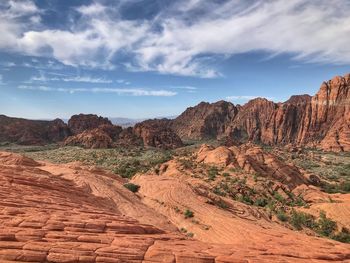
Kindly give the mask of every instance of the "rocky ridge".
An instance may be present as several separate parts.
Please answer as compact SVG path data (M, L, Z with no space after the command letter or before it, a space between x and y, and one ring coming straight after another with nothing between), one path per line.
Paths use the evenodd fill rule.
M319 91L312 97L308 95L293 96L284 103L277 103L261 98L254 99L242 106L236 106L228 102L206 103L201 103L194 107L191 107L169 124L183 139L203 139L212 138L219 139L225 137L238 142L253 141L271 145L292 143L298 145L306 145L332 151L350 151L350 73L342 77L338 76L322 84Z
M30 145L43 145L43 144L60 142L70 135L70 131L67 125L60 119L56 119L52 121L48 121L30 120L19 118L14 118L8 117L4 115L0 115L0 141L5 142L15 142L19 144Z

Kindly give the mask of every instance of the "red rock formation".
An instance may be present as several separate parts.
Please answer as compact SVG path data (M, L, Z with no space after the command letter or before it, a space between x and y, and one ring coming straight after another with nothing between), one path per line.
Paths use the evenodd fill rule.
M119 137L123 130L120 126L117 126L108 124L104 124L94 129L85 131L76 135L68 137L63 143L63 145L77 146L81 146L85 148L109 148L113 147L115 143L119 142Z
M194 139L215 138L221 135L225 132L227 124L229 124L238 112L238 108L231 103L224 101L220 101L210 104L211 103L202 102L196 106L187 108L183 113L170 123L170 127L183 139Z
M66 138L70 134L69 130L67 126L62 120L58 119L52 121L48 121L30 120L18 118L13 118L2 115L0 115L0 141L11 142L15 142L20 144L33 145L40 145L44 144L57 142L61 141Z
M271 101L265 99L259 98L250 101L242 107L226 131L227 134L234 138L238 138L244 134L247 140L252 141L261 142L267 144L271 144L292 143L297 141L299 132L303 129L303 121L307 112L307 108L311 101L311 97L307 95L302 95L300 96L293 96L286 102L277 104Z
M112 125L112 123L106 118L92 114L81 114L77 115L74 115L70 118L68 122L68 126L74 136L75 135L84 132L84 131L92 129L97 128L102 125Z
M337 151L350 151L350 74L348 74L343 77L338 76L327 82L324 82L317 94L313 97L308 111L308 115L303 124L308 128L300 134L300 142L303 143L319 143L323 149Z
M236 107L228 102L206 103L201 103L194 107L189 108L177 118L168 125L182 138L199 139L229 137L226 141L231 142L253 141L268 144L292 144L316 146L326 150L337 151L350 151L350 73L342 77L338 76L327 82L323 83L318 93L312 97L308 95L293 96L284 103L275 103L262 98L258 98L250 101L244 105Z
M99 148L111 148L113 142L111 138L107 133L102 130L98 128L94 129L85 131L76 135L68 137L63 143L63 145L68 146L80 146L86 148L90 148L94 149Z
M123 129L121 133L119 134L119 138L117 142L115 143L118 145L126 147L133 146L142 146L143 144L142 138L138 137L134 132L132 127L128 127L128 128Z
M278 159L278 157L270 153L262 151L261 147L248 144L238 147L234 146L229 148L224 146L214 148L207 145L202 145L197 154L197 161L209 164L218 165L224 167L231 166L237 168L239 168L251 173L255 173L265 177L271 177L286 186L291 190L300 185L309 183L308 181L296 167L289 165Z
M134 126L134 132L137 136L141 137L145 146L149 146L154 147L165 149L172 149L183 146L183 144L179 136L170 128L167 125L169 121L164 119L160 120L154 119L156 120L149 120L139 123Z

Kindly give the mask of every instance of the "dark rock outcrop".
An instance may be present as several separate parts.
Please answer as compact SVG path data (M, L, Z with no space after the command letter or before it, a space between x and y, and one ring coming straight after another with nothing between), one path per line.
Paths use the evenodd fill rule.
M30 120L19 118L14 118L0 115L0 141L5 142L13 142L26 145L41 145L49 143L53 143L58 142L63 140L71 134L66 124L60 119L56 119L52 121Z
M183 146L183 144L179 136L168 126L170 120L164 119L159 120L155 119L153 120L149 120L139 123L135 125L133 130L136 136L142 138L144 146L148 146L165 149L172 149L177 148Z
M68 126L73 135L75 135L84 132L84 131L93 129L97 128L102 125L112 125L111 121L106 118L92 114L81 114L77 115L74 115L70 118L68 122Z
M224 134L227 124L229 124L238 112L239 107L235 107L232 103L224 101L220 101L211 104L206 102L202 102L196 106L187 108L182 114L175 119L169 124L172 129L183 139L194 139L215 138Z
M100 148L111 148L113 142L111 138L106 132L99 128L95 128L97 129L87 130L85 131L76 135L68 137L63 143L63 145L68 146L80 146L86 148L93 148L91 149Z

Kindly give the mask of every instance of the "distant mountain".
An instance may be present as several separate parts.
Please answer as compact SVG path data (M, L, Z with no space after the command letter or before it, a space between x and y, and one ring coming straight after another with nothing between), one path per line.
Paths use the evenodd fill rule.
M110 117L108 118L114 125L118 125L124 127L122 128L128 127L132 127L137 123L143 122L144 121L148 119L146 118L142 118L138 119L119 117ZM155 119L164 119L162 118L170 119L174 119L178 116L168 116L164 117L158 117Z
M183 140L188 139L200 140L205 139L223 139L231 143L237 143L251 141L270 145L285 144L303 145L310 147L317 147L331 151L350 151L350 74L343 76L336 76L331 80L323 82L319 90L314 96L304 95L293 96L288 100L282 103L276 103L263 98L255 98L242 106L223 101L212 103L202 102L196 106L187 108L182 114L175 118L173 116L150 120L114 117L109 119L92 115L79 114L75 121L74 116L68 121L68 125L61 120L57 119L53 121L28 120L0 115L0 141L16 142L26 144L41 144L61 141L70 135L80 133L86 130L97 128L101 125L108 125L115 124L125 128L130 127L128 134L136 135L143 138L145 145L161 145L166 148L181 145L180 141L176 136ZM101 133L94 133L95 139L99 137ZM138 128L134 127L137 122L141 124ZM85 138L93 138L90 133ZM169 141L166 136L172 136ZM72 126L73 121L77 124Z
M143 121L147 119L134 119L130 118L116 117L110 117L108 118L114 125L118 125L124 127L133 127L135 124Z

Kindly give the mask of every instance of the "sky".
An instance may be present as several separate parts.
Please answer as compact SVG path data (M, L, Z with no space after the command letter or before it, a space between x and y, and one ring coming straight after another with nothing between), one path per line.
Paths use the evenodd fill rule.
M0 114L35 119L67 118L76 113L91 113L110 117L149 118L178 115L188 107L203 101L211 102L226 100L236 104L243 104L252 98L263 97L282 103L294 94L315 94L322 82L338 75L350 73L350 1L344 0L196 0L0 0Z

